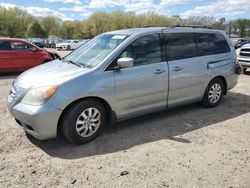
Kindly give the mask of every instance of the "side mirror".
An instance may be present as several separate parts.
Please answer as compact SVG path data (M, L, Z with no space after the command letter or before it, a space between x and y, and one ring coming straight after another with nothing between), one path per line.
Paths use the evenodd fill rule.
M133 67L134 63L134 62L133 58L125 57L123 58L119 58L117 61L117 66L120 68L124 68Z
M31 50L34 52L38 51L36 50L38 49L34 47L33 46Z

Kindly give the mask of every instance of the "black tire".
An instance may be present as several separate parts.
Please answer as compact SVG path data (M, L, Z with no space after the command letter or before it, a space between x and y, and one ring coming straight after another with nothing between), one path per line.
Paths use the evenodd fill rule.
M104 128L106 124L106 119L107 117L105 108L103 104L95 100L85 100L75 104L65 111L62 117L61 122L61 129L63 134L66 139L73 143L78 144L83 144L88 142L94 139L101 133ZM94 134L88 137L84 137L80 136L78 132L76 127L78 126L77 121L80 116L85 110L90 108L94 108L97 109L100 113L100 123L99 127L95 130ZM86 129L92 129L93 127L91 128L87 127L89 128L84 128L84 132L85 130Z
M67 49L68 51L72 49L71 48L68 44Z
M244 68L244 75L246 73L247 69L248 68Z
M225 92L225 87L224 83L221 79L217 78L216 78L212 80L211 80L204 94L201 104L205 107L211 107L209 108L217 106L221 101ZM221 89L221 93L219 98L213 102L212 103L210 99L209 98L209 92L215 84L218 84L219 85Z

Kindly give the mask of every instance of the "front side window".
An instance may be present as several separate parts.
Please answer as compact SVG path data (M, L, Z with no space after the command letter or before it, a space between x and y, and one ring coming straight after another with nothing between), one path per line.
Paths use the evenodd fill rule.
M127 35L113 34L102 34L92 39L85 43L76 50L74 51L64 58L64 60L69 61L71 61L82 66L87 67L93 67L99 64L117 47L127 38Z
M199 33L197 34L196 35L196 39L197 43L198 53L199 56L203 56L217 54L230 52L230 49L227 43L227 42L223 36L224 35L218 34L217 34Z
M167 33L169 34L165 34L167 49L167 53L168 61L171 61L183 59L195 57L197 54L196 44L194 38L193 33Z
M137 66L150 64L162 62L161 47L159 36L159 34L150 34L152 35L147 35L135 40L120 54L119 58L126 57L133 58L134 62L134 66Z
M32 47L21 42L11 42L11 46L12 50L25 51L33 49L32 48Z
M7 51L11 50L11 45L9 41L0 41L0 51Z

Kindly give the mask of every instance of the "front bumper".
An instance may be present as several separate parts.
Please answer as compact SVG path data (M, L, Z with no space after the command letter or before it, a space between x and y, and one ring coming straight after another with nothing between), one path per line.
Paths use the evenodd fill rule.
M57 127L60 116L62 112L61 110L54 107L47 102L43 105L39 106L33 106L21 103L19 103L12 107L8 107L12 115L25 131L33 136L38 139L43 140L47 139L54 138L57 136Z
M56 49L59 50L67 50L67 46L56 46Z

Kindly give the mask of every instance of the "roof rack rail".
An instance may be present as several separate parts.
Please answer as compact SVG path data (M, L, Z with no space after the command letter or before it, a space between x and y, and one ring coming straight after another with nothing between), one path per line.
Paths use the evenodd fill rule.
M204 25L174 25L170 27L182 27L195 28L199 28L210 29L214 29L212 27Z

